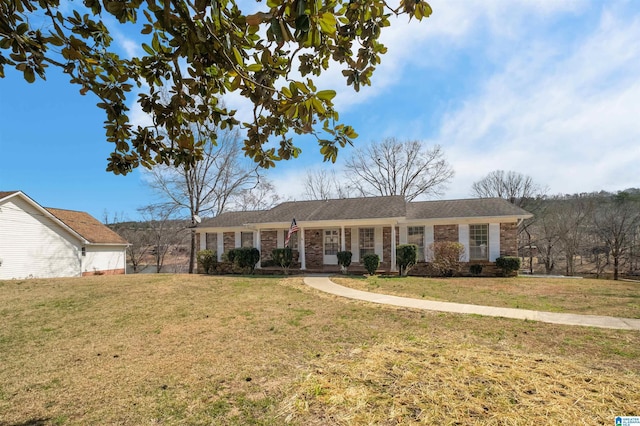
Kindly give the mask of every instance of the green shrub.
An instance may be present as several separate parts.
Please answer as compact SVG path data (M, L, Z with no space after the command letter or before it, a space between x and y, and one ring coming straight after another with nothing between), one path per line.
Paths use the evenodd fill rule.
M258 249L251 247L244 247L242 248L236 248L228 251L225 255L227 261L231 263L237 268L244 272L248 272L253 273L256 265L260 259L260 253Z
M272 251L272 256L273 260L276 264L282 268L284 273L288 275L289 269L293 262L293 253L292 248L286 247L284 248L277 248Z
M228 262L233 264L235 259L237 249L232 249L223 254L223 260L228 261Z
M337 257L338 263L341 267L343 273L346 273L349 266L350 266L352 259L352 252L348 251L341 251L337 252Z
M202 250L197 252L197 263L201 272L207 274L214 274L218 263L217 260L217 254L211 250Z
M439 276L451 277L460 273L461 269L461 259L464 253L464 247L461 243L455 242L445 242L433 242L429 247L431 261L429 265L432 274Z
M399 272L401 276L406 276L411 268L411 267L415 265L417 261L417 257L418 247L413 244L403 244L397 246L396 251L396 263L399 268Z
M501 269L502 276L515 276L519 270L521 265L521 260L519 257L503 256L505 257L500 257L496 259L495 263L497 268Z
M470 266L470 272L471 274L476 276L481 274L483 269L483 265L479 264L473 264L471 265Z
M365 268L370 275L374 275L380 263L379 256L376 254L366 254L362 259Z

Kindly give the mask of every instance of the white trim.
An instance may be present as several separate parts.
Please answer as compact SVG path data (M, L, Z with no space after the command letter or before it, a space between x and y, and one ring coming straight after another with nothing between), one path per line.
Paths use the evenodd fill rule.
M399 243L402 244L407 244L408 242L408 226L406 225L399 225Z
M395 271L397 270L396 259L397 254L396 245L396 226L392 224L391 231L391 255L390 253L391 259L391 271Z
M458 229L459 237L459 241L464 247L464 252L461 261L465 262L469 262L469 243L470 233L468 224L459 224Z
M424 249L425 259L423 259L427 262L432 261L431 257L432 251L430 248L435 241L434 225L425 225L424 235L425 251Z
M500 223L490 223L488 231L489 255L489 261L494 262L500 255L500 249L501 251L500 242Z
M380 262L384 262L384 251L383 232L383 228L381 227L375 227L374 230L374 252L379 256Z
M276 244L277 248L284 248L285 234L289 231L285 229L283 230L276 230L277 235L277 239Z
M217 232L217 257L219 262L221 262L224 251L224 232Z
M305 231L304 227L300 226L299 227L300 238L298 244L299 258L301 265L301 270L306 270L306 255L305 246L306 242L305 235Z

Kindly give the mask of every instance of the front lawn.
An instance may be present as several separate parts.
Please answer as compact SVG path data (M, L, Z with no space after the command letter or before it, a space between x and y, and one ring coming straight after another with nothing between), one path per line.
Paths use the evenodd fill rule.
M494 278L433 278L411 277L352 277L334 276L332 280L341 285L366 291L430 300L556 312L613 316L631 318L640 318L640 283L608 280L541 277Z
M0 282L0 425L282 425L511 424L612 424L616 415L640 415L640 336L638 332L565 326L498 318L416 311L348 300L318 292L304 285L301 278L227 277L172 275L133 275Z

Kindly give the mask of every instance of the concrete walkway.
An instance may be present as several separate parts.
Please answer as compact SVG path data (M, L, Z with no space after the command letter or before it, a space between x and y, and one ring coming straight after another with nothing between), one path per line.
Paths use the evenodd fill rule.
M494 307L415 299L374 293L357 290L342 286L333 282L326 276L306 276L303 281L309 286L321 291L343 297L376 303L411 308L454 313L471 314L527 320L558 324L629 330L640 330L640 319L617 318L617 317L544 312L521 309Z

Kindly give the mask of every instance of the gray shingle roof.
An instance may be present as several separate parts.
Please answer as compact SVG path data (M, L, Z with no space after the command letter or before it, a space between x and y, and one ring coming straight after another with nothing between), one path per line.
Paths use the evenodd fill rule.
M456 218L494 217L505 216L530 217L530 213L516 206L501 198L485 198L481 199L468 199L435 201L413 202L407 204L407 219L423 219Z
M420 219L433 219L498 217L503 216L514 217L530 217L529 213L505 200L498 198L414 202L406 203L402 196L382 196L380 197L370 197L286 202L278 205L269 210L260 211L226 212L214 218L204 220L200 227L235 227L247 224L270 223L289 223L294 218L300 222L361 219L405 218L409 220Z

